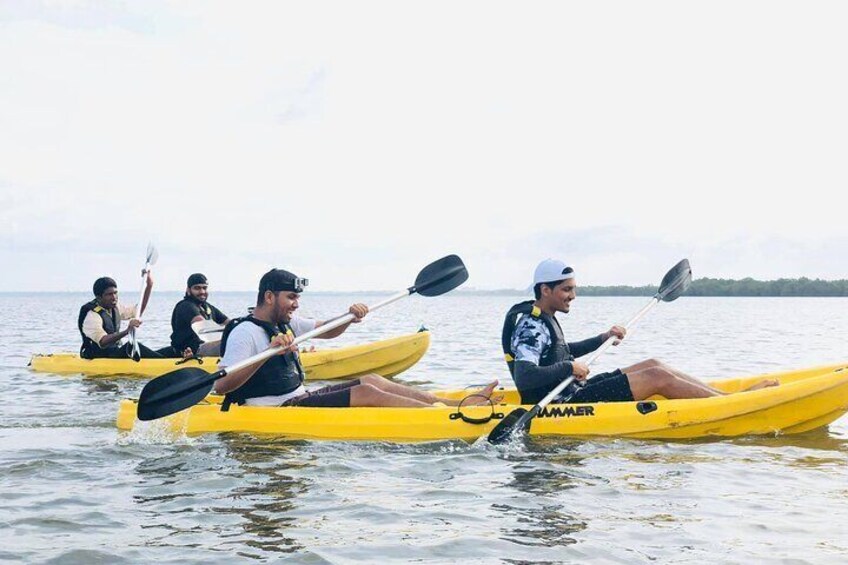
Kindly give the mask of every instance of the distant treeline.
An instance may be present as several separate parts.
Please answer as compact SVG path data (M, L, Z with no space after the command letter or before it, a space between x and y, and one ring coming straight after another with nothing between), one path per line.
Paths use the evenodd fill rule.
M848 280L828 281L803 277L798 279L781 279L770 281L761 281L749 278L739 280L727 279L702 278L694 280L686 295L691 296L712 296L767 297L848 297ZM586 286L578 288L578 293L587 296L652 296L657 290L656 286L631 287L627 286Z
M828 281L803 277L798 279L780 279L772 281L760 281L749 277L740 280L704 278L694 280L686 293L687 296L743 297L848 297L848 280ZM657 290L657 286L633 286L618 285L614 286L579 286L577 293L581 296L653 296ZM474 295L524 295L528 298L532 297L532 291L525 292L513 289L484 290L470 289L458 289L458 293Z

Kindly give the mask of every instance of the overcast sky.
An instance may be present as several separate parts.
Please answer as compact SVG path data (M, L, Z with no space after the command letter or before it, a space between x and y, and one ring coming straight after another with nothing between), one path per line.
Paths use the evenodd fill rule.
M562 2L153 2L4 2L0 4L0 227L1 290L89 290L94 278L108 273L134 292L148 241L158 246L157 288L180 290L190 272L206 272L214 290L253 290L261 273L276 265L309 277L315 290L401 289L411 284L420 267L441 256L456 252L467 262L473 288L524 288L538 260L556 256L575 266L580 284L654 284L681 257L689 257L695 276L848 278L848 216L844 203L848 177L848 2Z

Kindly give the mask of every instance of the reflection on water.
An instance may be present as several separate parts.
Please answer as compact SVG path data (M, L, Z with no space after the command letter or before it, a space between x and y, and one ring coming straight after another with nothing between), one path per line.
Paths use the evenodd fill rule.
M493 504L492 508L508 517L505 523L514 524L511 528L501 528L503 539L523 545L532 546L540 545L545 547L564 546L577 543L577 539L573 535L587 528L587 522L577 514L568 512L565 508L556 504L548 504L544 502L546 496L558 488L574 488L578 483L563 471L545 470L541 471L516 471L514 481L507 486L530 495L537 494L542 498L530 496L520 498L520 505L504 504Z
M232 500L238 504L214 506L211 511L243 517L242 525L246 539L236 535L233 542L242 542L249 546L271 554L276 552L291 553L304 547L287 533L295 523L295 518L291 515L297 507L298 497L307 494L308 480L296 475L308 474L314 464L297 460L298 445L271 440L261 443L238 436L222 437L228 456L239 463L239 476L251 478L247 484L234 488L231 492Z
M581 469L584 457L578 450L578 443L562 438L552 442L549 438L525 438L491 450L500 452L499 457L510 465L510 479L499 488L510 493L510 501L491 504L499 523L503 524L500 529L502 539L523 546L552 548L569 546L578 542L576 534L587 528L586 518L580 515L576 507L553 500L551 495L568 498L568 492L598 478L589 476Z
M502 539L525 546L541 546L548 547L565 546L578 543L572 535L587 528L587 523L575 515L566 513L563 508L553 505L542 505L530 501L527 506L493 505L493 509L507 514L520 525L507 530L502 530Z
M749 445L775 448L777 449L789 446L807 449L839 452L848 455L848 437L836 431L832 431L827 428L821 428L800 434L771 436L756 436L740 438L730 440L739 445Z
M206 538L205 543L222 550L232 546L239 546L243 556L260 557L267 554L295 552L303 548L289 533L296 520L291 514L297 509L299 498L307 494L309 481L305 479L313 465L301 456L302 445L277 441L258 442L254 439L234 435L222 437L213 445L183 447L164 456L146 459L136 465L135 472L139 478L143 494L134 495L134 501L144 513L152 518L145 527L166 532L157 538L160 545L169 546L174 538L186 535ZM259 552L251 554L244 546L255 549ZM197 522L198 513L202 513L202 523Z
M108 393L108 396L113 397L120 398L119 394L124 391L121 384L118 380L95 378L88 378L82 377L80 381L85 391L89 395L95 395L103 393Z

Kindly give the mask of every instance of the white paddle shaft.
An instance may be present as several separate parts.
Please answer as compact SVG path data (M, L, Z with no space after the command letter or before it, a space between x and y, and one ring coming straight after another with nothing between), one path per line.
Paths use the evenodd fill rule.
M348 313L341 316L331 319L320 326L295 338L291 345L296 345L341 326L354 320L354 314ZM256 355L247 358L221 370L222 376L249 366L272 357L280 353L284 348L281 346L276 346ZM404 290L370 307L368 312L372 312L400 299L410 295L410 290Z
M141 320L142 314L142 308L145 291L147 286L148 274L150 267L149 260L145 265L142 277L142 283L139 300L137 306L135 318ZM133 355L137 355L140 354L140 350L136 333L138 328L130 328L130 341L132 345Z

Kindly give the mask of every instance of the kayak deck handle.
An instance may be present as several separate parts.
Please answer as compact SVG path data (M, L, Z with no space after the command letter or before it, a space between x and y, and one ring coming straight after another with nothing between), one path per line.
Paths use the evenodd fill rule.
M460 402L455 413L450 414L449 418L452 420L460 419L467 423L478 425L484 424L494 419L498 420L504 418L504 414L499 412L495 412L494 405L489 397L477 394L472 394L463 398ZM481 418L476 418L468 416L462 413L463 403L468 399L475 397L485 398L489 406L491 411L489 415Z

